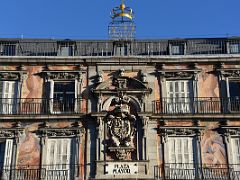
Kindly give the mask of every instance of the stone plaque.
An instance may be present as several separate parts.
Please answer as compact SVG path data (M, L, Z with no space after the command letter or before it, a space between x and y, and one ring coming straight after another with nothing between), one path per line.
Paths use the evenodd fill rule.
M113 162L111 163L107 163L105 167L106 169L106 173L109 175L136 175L138 172L138 165L137 163L125 162Z

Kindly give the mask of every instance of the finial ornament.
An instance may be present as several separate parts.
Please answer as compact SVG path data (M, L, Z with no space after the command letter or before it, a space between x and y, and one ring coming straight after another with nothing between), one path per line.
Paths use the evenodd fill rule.
M111 14L112 21L109 25L109 35L110 39L117 40L133 40L135 37L135 30L136 28L133 21L134 15L133 10L125 5L124 0L121 0L121 5L112 9Z

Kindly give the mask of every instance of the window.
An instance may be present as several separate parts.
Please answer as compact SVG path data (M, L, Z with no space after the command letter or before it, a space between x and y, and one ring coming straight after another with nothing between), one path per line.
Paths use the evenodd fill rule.
M166 95L167 95L166 99L164 99L165 110L170 113L190 113L192 108L191 105L191 103L193 96L192 81L190 80L177 80L175 81L166 81Z
M236 54L240 53L240 43L236 42L237 43L231 42L229 45L229 50L230 54Z
M240 171L240 138L236 138L238 137L234 138L231 138L231 142L232 156L232 163L234 166L234 170L236 171Z
M16 81L0 81L0 113L5 114L12 114L16 112L17 110L17 106L18 88L18 82Z
M74 45L71 43L60 43L58 47L59 48L58 51L58 56L73 56L74 54Z
M64 179L70 179L70 176L74 174L73 173L74 168L71 168L70 165L73 164L74 164L74 158L72 139L67 138L63 138L61 139L48 139L47 144L47 154L46 158L47 162L46 166L47 172L47 179L56 179L53 177L58 177Z
M240 97L240 81L229 81L229 96L232 97Z
M186 179L187 176L190 179L194 179L195 175L194 160L195 159L194 154L196 153L193 153L195 148L194 147L194 138L192 137L169 137L167 143L166 158L167 162L165 166L166 173L169 178L172 179Z
M13 141L11 140L3 140L5 141L0 141L0 177L3 177L3 173L5 177L9 177L10 176L10 172L12 157L12 151Z
M127 56L129 53L129 45L127 44L115 44L114 47L114 51L115 49L114 54L116 56Z
M231 111L240 111L240 81L234 81L230 80L228 84L229 101L229 105L228 109Z
M76 92L77 92L76 90L75 81L57 81L53 82L52 80L51 85L51 89L50 96L51 100L50 100L52 105L51 108L51 112L56 113L60 113L64 112L65 113L69 112L74 112L76 103L75 104Z
M185 43L171 43L170 46L170 55L184 55L185 53Z

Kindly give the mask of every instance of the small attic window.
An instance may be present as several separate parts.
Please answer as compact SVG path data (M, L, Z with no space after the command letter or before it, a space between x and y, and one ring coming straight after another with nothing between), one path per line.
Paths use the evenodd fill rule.
M240 53L240 42L229 42L229 53L232 54L236 54Z
M75 44L72 42L59 42L58 45L58 54L56 55L61 56L74 56L74 50Z
M185 52L185 44L186 46L185 42L171 42L169 45L169 54L172 55L183 55L187 54Z

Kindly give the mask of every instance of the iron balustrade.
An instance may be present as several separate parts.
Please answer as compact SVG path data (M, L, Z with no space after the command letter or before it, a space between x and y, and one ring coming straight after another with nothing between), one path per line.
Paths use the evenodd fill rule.
M0 98L0 114L7 115L38 115L59 114L79 114L86 113L86 101L87 100L75 98L77 99L60 99L36 98L26 99L22 98L18 99L4 98Z
M115 54L117 46L115 46L115 41L101 40L96 41L64 40L44 40L38 39L34 40L28 39L12 39L8 40L2 39L0 41L0 56L119 56L119 54ZM199 39L165 40L139 40L135 41L125 42L123 44L127 45L128 53L123 55L130 56L152 56L175 55L203 55L226 54L240 54L240 50L239 46L240 42L239 38L232 39L222 38L216 39L210 38L208 39ZM177 48L179 51L175 52Z
M69 164L68 165L64 164L59 164L57 165L53 165L33 166L23 166L11 167L1 166L0 169L0 179L3 180L68 180L81 179L83 171L83 165L79 165Z
M168 180L220 180L240 180L240 164L238 165L218 165L216 166L212 165L206 166L202 166L199 164L166 164L162 166L155 166L154 173L155 175L155 179Z
M215 97L196 97L192 98L188 97L183 97L181 98L161 98L160 100L154 101L153 102L153 113L156 114L227 114L240 113L240 97L221 98Z

